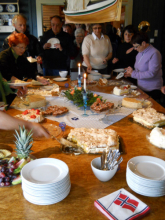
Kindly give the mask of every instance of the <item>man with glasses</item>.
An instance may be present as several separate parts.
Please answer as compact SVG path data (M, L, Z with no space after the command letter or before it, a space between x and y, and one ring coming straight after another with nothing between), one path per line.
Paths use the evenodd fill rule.
M53 76L59 76L59 71L66 70L67 70L67 62L68 56L73 56L76 52L75 46L74 45L71 39L70 35L62 30L62 20L60 16L54 15L51 19L51 29L44 33L40 43L41 43L43 50L43 69L44 75ZM49 42L51 41L52 43Z

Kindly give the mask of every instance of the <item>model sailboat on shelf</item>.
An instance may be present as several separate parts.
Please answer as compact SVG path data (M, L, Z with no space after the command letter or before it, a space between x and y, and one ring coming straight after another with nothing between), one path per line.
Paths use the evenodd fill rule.
M121 10L122 0L102 0L98 1L86 0L67 0L67 6L65 11L64 9L65 19L66 21L72 23L98 23L114 21L119 21L121 16Z

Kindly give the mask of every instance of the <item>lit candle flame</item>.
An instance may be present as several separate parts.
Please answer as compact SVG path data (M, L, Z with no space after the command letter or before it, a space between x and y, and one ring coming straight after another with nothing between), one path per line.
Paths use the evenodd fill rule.
M87 78L87 74L85 72L84 74L84 78Z
M81 63L78 63L79 68L81 65Z

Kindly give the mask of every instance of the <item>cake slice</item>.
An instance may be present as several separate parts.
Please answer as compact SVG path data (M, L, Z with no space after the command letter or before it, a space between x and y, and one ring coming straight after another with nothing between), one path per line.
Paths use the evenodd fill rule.
M98 83L100 86L104 86L108 85L108 80L104 78L100 78L98 82Z
M123 86L118 86L120 87L116 86L114 87L113 92L114 95L120 95L118 96L122 95L125 95L129 93L130 91L130 86L129 85L125 85Z
M159 148L161 148L165 149L165 129L157 127L156 127L153 129L152 130L149 137L150 142L154 145Z
M165 115L162 113L157 112L155 109L151 108L145 108L147 109L142 108L144 109L139 109L133 112L133 120L137 122L150 129L156 127L162 126L165 125Z

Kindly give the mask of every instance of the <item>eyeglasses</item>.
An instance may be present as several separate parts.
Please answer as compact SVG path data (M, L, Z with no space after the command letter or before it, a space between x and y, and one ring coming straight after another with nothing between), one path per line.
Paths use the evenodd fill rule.
M83 36L77 36L75 37L83 38Z
M27 50L29 48L25 47L15 46L17 47L21 50Z
M132 48L136 49L141 45L139 44L135 46Z
M93 28L94 30L99 29L103 29L100 27L97 27Z

